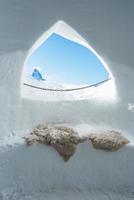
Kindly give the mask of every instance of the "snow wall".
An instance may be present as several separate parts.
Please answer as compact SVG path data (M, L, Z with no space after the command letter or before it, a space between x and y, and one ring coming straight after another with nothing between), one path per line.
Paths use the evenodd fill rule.
M0 138L2 143L4 137L7 136L7 138L16 133L27 132L40 122L80 124L86 123L94 127L102 128L119 129L128 133L133 142L133 124L134 114L133 109L128 109L128 103L134 104L133 86L134 80L134 76L133 60L131 52L133 50L132 46L131 35L133 32L132 24L127 23L132 16L131 9L131 2L127 7L123 0L113 4L109 1L109 5L103 0L102 6L98 6L99 1L95 1L91 5L90 1L79 2L71 1L64 4L60 1L56 1L59 7L53 8L54 13L50 20L45 18L44 9L46 5L42 2L37 4L33 0L33 6L25 2L15 7L15 0L11 3L7 1L0 1L2 8L6 8L9 12L8 21L9 21L15 8L16 14L18 14L17 23L15 23L15 15L10 20L14 21L13 28L18 26L21 14L23 16L24 12L20 12L27 6L25 17L29 16L28 25L30 21L34 21L28 12L31 7L36 8L40 11L35 21L36 29L33 28L26 39L21 34L22 42L16 47L16 41L19 41L18 35L22 29L15 28L15 34L5 29L1 29L0 68L1 71L0 76L0 128L1 126ZM20 83L23 66L29 49L35 41L30 38L36 39L49 27L50 23L62 18L73 27L87 39L87 41L91 39L93 46L106 61L115 79L116 87L119 99L116 103L99 101L99 99L73 102L41 102L22 99L20 95ZM2 199L7 199L6 193L12 195L17 191L21 193L43 192L53 190L65 190L82 191L92 189L92 192L97 189L106 193L106 191L123 192L131 198L133 192L134 178L133 167L134 169L133 154L134 148L131 144L114 153L106 153L94 150L91 145L85 144L79 145L77 152L68 163L64 163L53 149L41 146L34 146L28 149L23 144L13 147L1 148L0 159L1 159L0 170L0 192ZM118 14L120 5L123 5L120 13L121 19ZM10 45L6 47L6 41L9 37ZM21 25L25 24L27 20L22 18ZM126 30L130 33L126 38L124 34ZM110 11L108 17L105 16L105 11ZM49 1L48 11L53 2ZM9 10L6 6L5 2L10 4ZM87 33L91 29L91 38ZM98 23L96 19L105 20ZM80 17L78 10L83 13ZM6 26L11 29L8 22ZM43 3L44 6L42 10L40 9ZM0 12L3 17L5 12ZM114 53L115 47L117 47L116 53ZM106 200L110 197L106 194ZM71 4L75 2L77 6ZM44 17L44 21L41 21L42 17ZM102 19L99 18L102 13ZM37 20L41 20L40 24ZM117 28L119 24L121 28ZM2 40L5 36L6 40ZM101 29L99 24L102 25Z
M133 74L134 74L134 70L130 68L111 61L107 61L111 71L115 79L116 86L118 97L118 102L105 101L99 100L99 98L88 100L82 101L56 102L52 102L34 101L21 98L20 83L22 70L25 59L27 52L15 52L10 54L0 56L0 69L1 67L0 80L1 84L0 85L1 97L0 99L1 113L0 117L1 135L9 134L9 132L20 131L25 131L29 130L35 126L39 123L45 122L54 123L73 123L78 124L83 123L87 123L93 126L107 127L115 129L121 129L132 133L133 129L133 118L134 114L133 109L129 110L128 106L129 102L133 104L133 96L132 87L134 79Z

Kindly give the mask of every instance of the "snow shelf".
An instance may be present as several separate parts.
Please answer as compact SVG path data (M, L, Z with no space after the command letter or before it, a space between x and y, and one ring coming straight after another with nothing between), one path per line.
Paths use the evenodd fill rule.
M60 198L65 194L67 195L65 199L70 199L71 195L75 199L79 193L81 194L78 199L79 199L83 193L83 198L87 199L88 195L95 198L92 199L100 199L99 196L109 200L109 196L113 199L120 199L119 196L125 199L129 199L130 196L134 198L133 191L134 193L134 178L133 180L134 172L134 160L133 162L134 146L128 145L115 152L106 152L93 149L92 145L86 142L78 145L77 151L74 155L69 161L65 163L55 150L52 147L48 147L43 145L34 145L29 148L22 144L15 147L10 147L5 150L0 152L0 161L1 159L0 168L0 193L4 200L8 197L11 199L11 197L15 200L20 198L20 196L29 197L33 195L33 199L38 194L55 198L54 197L55 195Z

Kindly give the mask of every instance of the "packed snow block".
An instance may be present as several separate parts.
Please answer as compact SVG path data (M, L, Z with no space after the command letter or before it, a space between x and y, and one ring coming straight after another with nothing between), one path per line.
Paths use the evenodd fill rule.
M38 143L43 144L50 145L61 155L64 160L64 161L68 161L69 159L75 152L77 145L78 144L84 140L84 138L80 138L78 135L78 133L71 128L67 127L59 126L52 127L54 126L43 125L42 123L42 125L38 125L30 134L30 135L26 137L26 142L29 146L30 145L34 143Z
M92 143L94 148L99 149L101 149L107 151L113 151L117 150L123 146L129 143L129 140L121 135L122 134L116 131L105 131L102 133L96 133L90 134L89 140L90 139Z
M51 146L43 145L31 145L30 147L26 147L25 144L18 145L13 147L8 147L5 152L1 148L0 155L0 181L0 194L3 193L5 194L18 192L19 194L26 195L31 195L35 192L44 194L45 193L50 192L51 194L56 193L59 191L68 191L69 195L72 192L77 193L79 190L81 194L85 191L93 192L94 197L92 199L100 199L102 198L95 198L97 191L103 192L105 193L114 191L114 193L125 195L129 195L129 197L134 194L134 164L133 160L134 154L134 147L130 145L127 145L119 150L111 153L108 153L104 151L99 151L93 148L89 141L81 143L77 146L77 150L73 156L65 163L57 153ZM9 199L16 200L12 196L4 199ZM89 197L82 196L84 197L80 199L90 199ZM66 195L61 199L69 199ZM45 195L43 199L47 199ZM109 199L109 197L102 199ZM20 198L15 198L18 200ZM74 199L73 197L70 199Z

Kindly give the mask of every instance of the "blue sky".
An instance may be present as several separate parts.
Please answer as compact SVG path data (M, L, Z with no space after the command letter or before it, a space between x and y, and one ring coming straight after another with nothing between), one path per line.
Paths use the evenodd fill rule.
M97 83L104 80L108 79L109 75L103 65L96 56L90 50L83 46L79 44L65 38L57 34L53 33L31 56L28 61L27 64L29 72L32 72L35 67L38 67L44 78L49 82L57 82L63 84L84 85L88 85Z

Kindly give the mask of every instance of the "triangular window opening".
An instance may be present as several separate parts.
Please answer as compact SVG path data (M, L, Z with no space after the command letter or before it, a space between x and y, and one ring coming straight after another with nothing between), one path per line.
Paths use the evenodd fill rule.
M68 35L60 34L62 29L64 34L65 28L69 26L63 22L58 23L58 27L54 32L50 31L50 33L43 42L39 44L26 60L25 67L25 78L23 74L23 85L33 91L40 90L41 94L43 92L42 90L48 91L59 92L63 91L64 92L69 92L79 90L79 94L81 97L80 89L82 94L85 89L95 86L100 86L106 82L111 79L110 74L104 65L102 61L93 50L89 48L85 45L85 41L78 43L79 38L76 32L76 35L72 28L70 28L72 32L73 37L69 37ZM78 40L72 39L74 37L75 39L77 35ZM58 33L58 29L60 30ZM73 94L70 95L73 96Z

